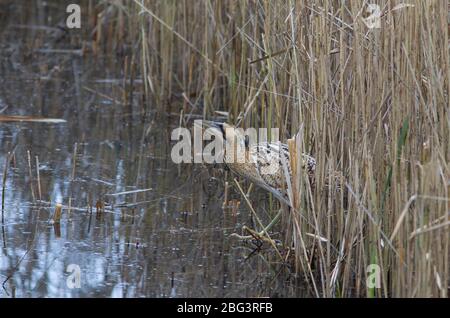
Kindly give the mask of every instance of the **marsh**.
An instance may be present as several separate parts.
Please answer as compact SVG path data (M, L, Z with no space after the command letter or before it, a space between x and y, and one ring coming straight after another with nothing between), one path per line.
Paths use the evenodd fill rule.
M407 4L384 0L368 5L363 1L175 1L153 0L76 1L0 0L0 163L2 203L0 269L1 297L449 297L450 124L449 9L447 1L411 1ZM245 128L277 129L290 164L282 187L289 199L285 202L250 178L241 175L221 164L173 162L170 154L176 142L171 137L176 128L191 129L198 118ZM79 5L80 23L68 23L72 1ZM301 153L314 158L314 169L305 170ZM328 178L337 170L340 178Z

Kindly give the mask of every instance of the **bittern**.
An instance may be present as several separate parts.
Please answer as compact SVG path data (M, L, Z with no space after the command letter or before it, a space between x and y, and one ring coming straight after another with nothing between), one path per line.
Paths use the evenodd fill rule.
M274 196L292 208L292 204L287 191L287 182L286 178L291 176L291 172L288 146L279 142L261 142L250 144L248 139L241 132L230 125L225 123L206 121L201 121L205 126L217 130L216 136L220 136L225 144L224 148L224 161L231 171L251 181L256 185L274 194ZM301 154L301 160L302 168L307 172L311 186L314 186L314 173L316 165L316 160L308 154ZM244 159L239 161L239 155ZM233 148L232 154L228 151ZM239 151L243 152L240 155Z
M279 200L287 205L290 211L297 209L293 205L293 197L289 198L288 191L288 181L292 181L292 172L290 164L290 154L288 146L279 142L259 142L251 144L241 130L236 129L232 126L225 123L206 121L202 121L202 124L213 129L215 136L220 138L224 144L223 153L224 160L227 166L235 173L251 181L258 186L274 194ZM316 161L312 156L303 153L299 156L301 168L306 173L312 190L316 190L315 177ZM258 222L263 228L259 233L247 228L252 237L258 237L264 240L268 240L274 247L275 244L268 234L268 230L277 223L281 215L282 211L281 209L268 225L264 227L258 219ZM325 186L329 187L332 177L335 181L336 190L340 191L343 178L342 174L336 171L327 176L325 182ZM241 236L236 234L240 238L251 238Z

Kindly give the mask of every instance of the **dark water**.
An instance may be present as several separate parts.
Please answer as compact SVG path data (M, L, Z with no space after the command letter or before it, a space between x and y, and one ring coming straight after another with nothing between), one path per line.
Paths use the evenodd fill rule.
M2 178L9 151L13 154L6 172L4 216L0 256L0 297L239 297L296 296L300 293L287 266L281 265L273 251L266 247L254 253L255 245L229 237L233 233L240 233L243 225L252 226L252 219L243 202L237 211L222 208L223 198L224 172L221 168L199 165L175 165L170 158L170 132L178 123L178 117L154 111L143 114L142 109L151 106L142 102L142 80L133 79L133 99L123 93L130 89L131 81L124 81L124 59L116 56L82 57L76 53L80 43L71 35L61 36L56 25L65 18L65 7L58 2L22 1L1 1L0 9L0 35L0 115L25 115L66 119L66 124L0 122L0 169ZM60 226L50 224L57 202L64 204ZM80 270L80 286L71 286L73 275L71 264ZM140 189L145 191L126 194L110 195ZM239 193L230 194L240 201ZM56 48L73 51L51 51Z

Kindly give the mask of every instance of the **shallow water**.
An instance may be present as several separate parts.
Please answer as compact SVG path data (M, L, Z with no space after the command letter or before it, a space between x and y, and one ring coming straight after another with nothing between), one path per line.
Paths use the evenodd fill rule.
M115 55L100 57L81 57L72 50L78 46L69 35L54 42L55 24L64 17L65 11L58 0L44 6L42 1L6 1L1 4L0 15L7 13L8 19L0 20L0 115L25 115L66 119L66 124L0 122L0 169L2 177L9 151L14 154L6 171L0 262L1 297L240 297L299 296L301 291L286 265L279 264L275 255L268 247L255 251L255 245L229 237L233 233L240 233L244 224L251 226L252 219L243 202L237 212L222 208L224 177L222 168L194 164L176 165L170 159L170 132L178 123L178 118L156 111L143 113L141 80L124 81L124 60ZM60 226L50 223L57 202L64 204ZM133 82L133 99L123 93ZM79 284L73 277L79 268ZM139 189L143 192L116 194ZM240 201L239 193L231 194ZM160 109L155 105L150 105L150 109ZM258 210L267 209L262 203Z

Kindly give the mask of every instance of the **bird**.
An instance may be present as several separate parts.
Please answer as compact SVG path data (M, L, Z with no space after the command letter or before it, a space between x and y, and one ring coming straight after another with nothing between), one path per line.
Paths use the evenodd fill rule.
M292 207L292 202L289 198L288 193L288 186L286 177L291 177L292 173L290 165L290 155L288 146L280 142L256 142L251 144L247 135L243 135L241 131L237 129L232 125L223 122L207 121L203 120L201 124L216 131L215 135L222 139L225 145L223 148L223 153L225 163L231 171L244 178L249 180L258 186L273 194L279 200L284 203L289 207ZM316 159L308 154L302 153L300 159L302 169L307 173L311 186L314 187L314 178L316 166ZM245 160L238 160L239 155ZM231 154L228 150L234 149Z

